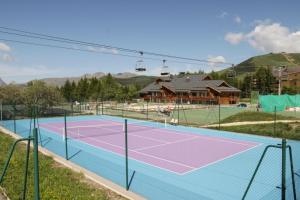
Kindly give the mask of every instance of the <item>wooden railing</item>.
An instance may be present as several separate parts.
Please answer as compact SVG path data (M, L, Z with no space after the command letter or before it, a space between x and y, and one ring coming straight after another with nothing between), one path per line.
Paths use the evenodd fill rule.
M173 96L154 96L146 95L142 97L146 100L154 100L152 101L159 100L174 101L177 99L183 100L186 101L192 101L209 102L217 102L219 101L219 97L208 97L190 96L177 96L179 97ZM240 98L238 97L220 97L220 103L226 103L239 102Z

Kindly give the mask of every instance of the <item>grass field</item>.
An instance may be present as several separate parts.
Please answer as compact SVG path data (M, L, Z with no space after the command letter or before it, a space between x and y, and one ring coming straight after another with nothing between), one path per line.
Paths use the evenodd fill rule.
M112 199L123 200L124 198L86 179L82 174L74 172L57 163L51 158L40 154L40 181L41 199L62 200L107 200ZM25 145L21 144L17 148L12 160L7 174L2 185L1 185L4 189L6 194L10 197L11 200L19 200L22 193L25 159ZM14 140L10 137L0 132L0 173L2 171L9 149ZM31 152L30 162L30 166L28 186L27 199L33 199L33 169L33 161L32 154Z
M140 119L158 120L163 121L165 117L169 121L173 118L178 119L179 114L179 123L182 125L203 126L212 124L216 124L220 122L223 123L239 122L250 121L273 121L275 116L274 113L257 112L255 108L240 108L232 106L221 106L220 108L217 106L208 106L200 108L202 107L184 109L182 107L179 111L174 109L169 116L164 115L152 109L148 111L148 118L146 110L140 111L135 110L131 109L111 108L104 108L104 114L109 115L126 117ZM291 112L285 111L276 113L276 120L293 120L300 119L300 112ZM98 113L101 114L101 112Z
M226 123L239 122L252 121L250 122L257 121L273 121L275 118L275 117L274 113L257 112L253 111L245 111L247 112L239 113L232 115L226 118L221 120L221 123ZM294 116L284 115L282 113L276 114L276 120L295 120L298 118Z
M233 126L225 127L221 127L221 130L240 133L245 133L257 135L268 136L274 137L291 139L300 140L300 123L277 123L276 126L276 130L274 134L274 124L265 124L247 125Z

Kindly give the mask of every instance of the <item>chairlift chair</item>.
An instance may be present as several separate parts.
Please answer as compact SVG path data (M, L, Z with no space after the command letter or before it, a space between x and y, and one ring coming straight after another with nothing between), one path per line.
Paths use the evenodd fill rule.
M166 60L163 60L163 64L161 74L162 76L166 76L170 75L170 73L168 69L168 66L165 65Z
M135 69L136 72L142 72L146 71L146 69L144 65L143 56L143 52L140 52L140 56L141 58L136 62Z
M233 70L228 70L227 73L227 78L235 78L236 76L236 72Z
M227 78L231 78L231 79L236 77L236 71L234 69L234 64L232 64L232 69L229 69L227 72Z

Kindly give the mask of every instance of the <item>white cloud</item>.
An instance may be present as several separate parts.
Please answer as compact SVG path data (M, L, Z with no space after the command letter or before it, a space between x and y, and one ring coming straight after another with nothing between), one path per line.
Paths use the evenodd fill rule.
M101 53L116 54L120 53L119 52L117 49L113 48L107 48L103 47L99 48L97 47L89 46L88 45L87 50Z
M225 40L231 44L235 45L240 43L244 38L244 34L242 33L230 33L232 32L228 33L225 35Z
M225 62L226 64L226 59L222 56L215 56L209 55L207 61L209 62L208 65L208 69L205 70L205 71L220 70L226 67L224 64Z
M11 47L4 43L0 42L0 51L9 52L11 51Z
M235 22L239 24L242 22L241 18L238 16L237 15L234 19Z
M236 33L229 33L225 35L225 40L232 44L238 44L243 40L247 42L251 46L256 49L263 52L289 52L300 53L300 31L296 31L294 32L290 31L288 27L283 26L278 23L266 24L265 22L255 26L255 28L250 32L246 34Z
M226 61L226 59L222 56L213 56L209 55L207 61L213 63L225 63Z
M3 53L5 54L0 54L0 61L9 62L15 61L14 60L13 56L12 56L9 54Z
M267 25L272 24L272 20L270 19L266 19L262 20L256 20L251 23L251 26L264 25L262 24Z
M226 17L228 14L228 13L224 11L216 17L221 18L222 18L222 19Z
M12 65L0 64L0 71L1 77L23 77L28 76L37 77L41 75L45 75L54 74L59 72L59 70L51 67L47 67L42 65L36 66L16 66Z

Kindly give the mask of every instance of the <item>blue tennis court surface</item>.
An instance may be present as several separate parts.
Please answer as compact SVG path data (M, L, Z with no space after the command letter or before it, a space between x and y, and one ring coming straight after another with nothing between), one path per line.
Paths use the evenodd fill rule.
M237 200L241 199L262 153L266 145L276 145L282 141L279 139L198 128L179 126L164 125L154 122L143 122L138 120L128 119L129 149L129 171L131 176L135 170L130 186L130 190L139 194L148 199L169 200ZM123 139L123 118L106 116L77 116L68 118L68 123L70 127L69 150L70 160L75 163L97 174L125 187L125 165ZM281 183L281 149L270 149L265 158L246 199L252 200L259 199L272 199L277 200L281 199L280 187ZM39 118L40 132L43 147L60 156L65 157L63 133L63 126L64 120L61 116L56 118ZM293 148L295 172L299 175L295 176L297 189L300 188L300 180L299 176L300 170L300 142L288 140L288 144ZM17 133L22 136L29 136L30 120L17 120ZM292 199L291 174L289 167L289 158L287 164L287 199ZM13 130L13 125L11 121L5 121L4 126L8 129ZM300 196L299 189L297 195Z

